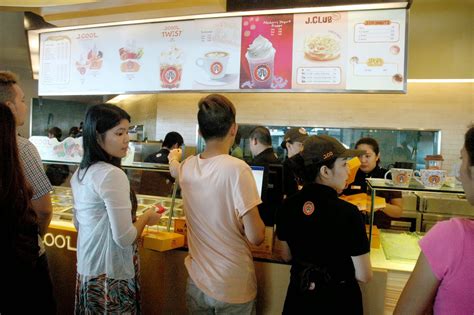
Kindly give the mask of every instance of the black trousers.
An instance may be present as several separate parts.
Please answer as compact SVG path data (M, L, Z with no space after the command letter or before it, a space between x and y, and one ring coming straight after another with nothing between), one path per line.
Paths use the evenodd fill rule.
M56 302L53 293L53 288L46 254L40 256L34 266L26 266L19 264L12 265L10 264L2 264L7 269L2 271L6 276L3 278L7 281L1 283L3 287L0 297L0 314L43 314L47 315L52 314L56 314Z

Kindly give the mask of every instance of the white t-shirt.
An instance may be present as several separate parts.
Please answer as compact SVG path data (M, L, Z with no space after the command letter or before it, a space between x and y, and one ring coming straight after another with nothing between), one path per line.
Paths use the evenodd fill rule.
M79 274L87 276L96 276L104 274L108 277L114 279L130 279L134 277L133 252L132 244L136 238L137 231L132 222L131 212L130 189L129 181L125 173L120 169L108 163L98 162L89 167L87 171L78 169L70 180L74 199L74 222L78 230L77 249L77 270ZM82 180L79 181L78 174Z
M202 160L199 155L188 158L181 164L179 174L179 182L182 190L183 200L187 222L189 255L184 262L190 276L196 285L206 294L217 300L229 303L246 303L256 298L257 288L253 259L245 233L242 218L246 213L261 202L250 168L246 163L236 158L225 154Z

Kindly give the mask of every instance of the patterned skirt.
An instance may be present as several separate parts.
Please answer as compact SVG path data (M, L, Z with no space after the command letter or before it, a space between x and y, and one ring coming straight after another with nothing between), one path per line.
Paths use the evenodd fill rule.
M75 314L141 314L140 299L140 265L138 253L138 246L134 243L134 253L133 260L135 272L135 277L131 279L119 280L109 278L105 275L94 276L94 277L77 274L76 279L75 302Z

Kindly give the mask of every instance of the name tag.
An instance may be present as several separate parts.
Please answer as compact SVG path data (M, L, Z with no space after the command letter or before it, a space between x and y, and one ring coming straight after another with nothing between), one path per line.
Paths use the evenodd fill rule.
M351 189L356 190L361 190L362 189L361 186L357 185L353 185L352 184Z

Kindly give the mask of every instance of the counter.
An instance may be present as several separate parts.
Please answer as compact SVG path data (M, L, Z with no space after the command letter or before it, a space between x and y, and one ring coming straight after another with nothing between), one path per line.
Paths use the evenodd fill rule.
M177 249L159 252L157 247L149 246L152 236L148 232L157 230L151 227L144 231L144 240L140 249L142 297L142 305L144 314L186 314L185 289L187 274L183 261L187 254L187 249ZM72 223L72 196L69 188L56 187L52 195L54 216L44 240L46 246L58 303L58 313L68 314L73 312L76 268L76 248L77 234ZM375 277L369 284L361 284L365 314L381 314L392 311L407 280L416 262L417 252L411 254L412 260L387 259L383 248L371 248L370 254ZM290 275L290 265L282 262L279 253L279 243L273 241L273 229L267 226L265 243L257 247L252 247L258 284L257 314L279 314L282 310ZM138 215L152 204L158 203L169 209L173 203L172 221L168 222L169 212L165 213L164 218L158 227L162 231L167 230L168 226L172 229L183 215L182 200L165 197L150 195L138 195ZM395 234L390 233L391 237L405 246L405 239L398 240ZM379 234L382 241L385 235L383 229ZM402 232L401 236L411 235ZM391 248L398 248L397 244Z
M188 252L184 249L177 249L161 252L142 247L139 250L141 262L142 305L144 314L186 314L185 289L187 274L184 264L184 259ZM44 238L51 270L58 307L58 314L73 314L76 268L76 248L77 234L72 223L61 220L53 220ZM363 294L365 314L381 314L386 310L393 310L400 294L414 266L416 261L401 261L387 260L382 248L376 249L372 248L371 253L371 258L374 271L374 278L369 284L360 284ZM263 259L255 258L255 265L258 283L257 314L278 314L282 310L287 288L289 282L290 266L275 259Z

